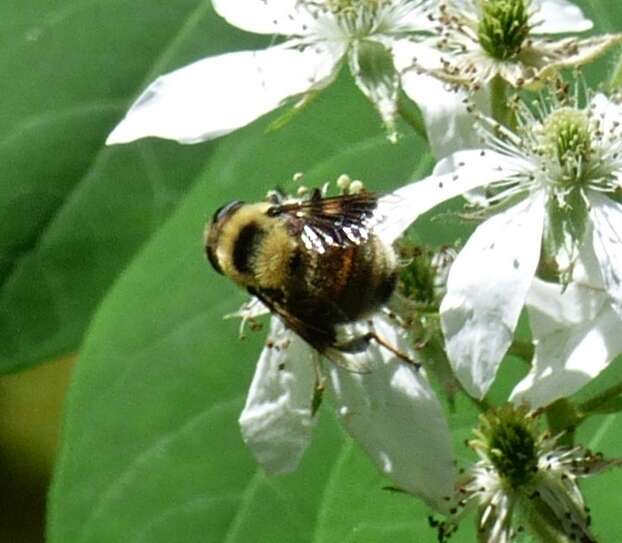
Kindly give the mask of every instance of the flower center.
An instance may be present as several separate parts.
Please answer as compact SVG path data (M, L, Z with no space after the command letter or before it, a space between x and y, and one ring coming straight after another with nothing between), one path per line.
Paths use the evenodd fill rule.
M563 184L577 184L581 182L582 175L589 161L592 150L592 133L588 117L585 112L569 107L563 107L551 113L545 120L543 124L543 147L545 155L559 163L565 173L561 180Z
M500 476L513 488L526 484L537 470L538 458L536 437L531 419L527 418L524 410L516 409L511 406L507 406L495 410L485 415L485 427L482 432L487 438L487 449L486 454Z
M315 10L331 14L337 21L340 27L351 37L356 37L360 38L368 36L376 31L384 13L391 7L395 0L312 0L308 4L312 12Z
M494 58L501 60L506 60L516 57L520 52L524 42L530 31L528 6L529 8L529 0L481 0L481 17L478 28L479 41L483 49Z
M325 0L327 8L336 15L353 14L357 14L363 11L372 11L391 3L387 0Z

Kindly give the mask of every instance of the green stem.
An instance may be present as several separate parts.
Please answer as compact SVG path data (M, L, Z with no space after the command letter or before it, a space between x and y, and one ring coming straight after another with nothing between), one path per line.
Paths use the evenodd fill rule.
M617 384L612 386L597 394L591 398L579 404L578 408L581 414L582 420L588 416L593 412L597 411L609 401L621 395L622 393L622 383Z
M616 91L622 87L622 54L618 60L611 76L609 80L608 87L610 91Z
M487 401L483 399L481 400L476 399L471 396L462 388L462 389L464 393L467 397L481 413L484 413L490 410L491 406Z
M546 408L546 416L551 434L555 436L561 434L559 440L559 444L567 446L573 446L576 428L582 420L581 414L575 405L569 399L563 398L554 402Z
M524 342L519 340L515 340L510 346L507 354L520 358L524 361L530 366L534 355L534 348L532 343L528 342Z
M403 120L414 129L414 130L425 142L429 142L427 131L424 123L422 114L417 105L400 94L398 101L398 113Z
M490 88L491 110L492 116L496 121L505 126L511 128L512 124L512 109L508 106L507 95L507 83L498 75L494 77L490 83Z

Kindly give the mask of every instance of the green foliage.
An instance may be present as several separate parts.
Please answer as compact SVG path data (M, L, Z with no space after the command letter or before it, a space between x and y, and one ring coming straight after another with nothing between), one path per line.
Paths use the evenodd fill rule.
M90 318L113 281L145 241L159 229L210 156L212 144L181 149L171 142L145 141L130 147L106 148L103 141L140 89L156 76L201 55L238 47L259 46L257 37L232 30L214 14L209 3L190 0L137 2L100 2L83 6L64 1L30 0L26 2L3 2L0 17L7 25L1 33L6 45L0 49L0 69L4 75L0 111L0 217L0 372L12 371L76 350Z
M388 190L425 173L431 162L421 141L407 134L395 145L389 144L376 113L347 76L305 108L279 131L266 131L283 110L215 143L188 146L153 139L111 149L103 146L105 137L143 87L158 75L208 54L267 45L269 38L240 33L216 17L208 1L189 0L90 1L78 4L64 0L5 1L0 8L0 69L4 75L0 117L0 215L0 372L15 371L65 353L81 351L68 403L62 445L50 501L48 532L50 543L171 542L260 542L435 541L435 532L427 527L427 508L406 495L381 490L387 484L358 449L345 439L326 406L320 409L321 421L299 472L269 480L261 472L240 439L237 421L262 343L262 332L237 341L237 323L221 319L243 301L244 295L207 267L202 254L202 226L216 207L233 198L253 200L303 170L306 184L320 184L346 172L374 190ZM622 537L616 518L622 498L612 493L598 493L599 479L586 488L596 520L610 542ZM620 416L591 419L584 436L615 456ZM622 9L603 0L592 0L583 4L601 32L622 28ZM423 220L417 234L430 243L448 243L460 232L454 227ZM470 434L474 409L459 397L451 422L463 439ZM473 540L462 526L454 541ZM619 472L607 480L619 484ZM456 446L460 459L469 453Z

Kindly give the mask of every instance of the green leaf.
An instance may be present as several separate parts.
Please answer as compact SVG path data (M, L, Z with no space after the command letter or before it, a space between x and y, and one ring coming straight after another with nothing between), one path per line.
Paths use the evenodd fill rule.
M421 159L424 145L412 136L404 136L398 144L389 144L365 98L347 82L349 93L340 84L323 95L282 131L266 133L260 123L224 141L181 206L119 280L96 315L84 345L69 399L61 454L50 501L49 533L51 542L167 541L181 533L184 541L311 541L328 471L338 454L341 437L326 406L319 409L324 421L299 473L266 481L240 439L237 419L259 352L263 334L253 334L246 342L237 342L238 323L221 319L243 302L244 294L210 269L203 256L201 236L206 218L222 203L235 198L260 199L268 188L287 180L295 171L305 171L305 183L316 186L345 172L364 181L372 191L397 187L419 168L422 176L430 161ZM349 131L337 132L344 120L349 120ZM370 463L368 473L376 474Z
M593 530L598 540L607 543L619 541L622 537L622 524L619 520L620 510L622 502L619 492L614 491L622 486L622 469L615 468L600 475L585 480L581 486L585 500L593 520ZM611 414L606 416L592 417L586 425L581 427L577 442L585 445L595 451L604 453L606 458L621 458L619 434L622 430L622 416L618 414Z
M137 93L155 76L203 56L233 48L257 45L267 40L233 30L215 15L209 2L193 0L157 0L76 2L32 0L23 3L3 2L0 8L0 70L3 74L0 133L0 274L0 372L15 370L76 349L90 317L110 285L147 238L162 224L208 158L213 145L182 148L172 142L148 141L125 147L104 148L104 140Z
M374 111L348 80L323 94L282 130L265 134L270 118L222 140L215 146L182 147L164 142L145 142L95 155L95 173L84 196L76 189L53 217L62 216L66 207L73 210L64 232L77 232L64 249L62 231L30 274L30 281L42 275L65 281L62 265L54 260L58 250L68 258L81 259L81 249L95 242L99 250L88 253L80 273L68 274L64 287L45 298L28 292L25 279L12 304L0 305L0 329L4 329L8 309L32 297L19 311L31 320L2 337L2 350L17 332L50 319L62 341L49 342L59 350L75 347L92 311L115 277L119 278L94 317L84 345L68 402L61 450L50 500L48 534L50 543L172 542L299 542L435 542L435 532L427 527L425 507L406 495L381 490L387 484L355 446L344 440L326 404L320 410L321 420L312 445L297 473L269 479L262 475L240 439L237 421L264 334L252 334L245 342L237 342L237 324L220 318L242 302L244 295L209 269L202 256L201 237L204 221L218 205L235 198L259 199L267 189L287 181L295 171L305 171L307 185L334 179L342 172L364 179L372 189L396 187L416 171L421 176L431 164L414 138L403 138L397 146L387 144ZM99 9L137 14L133 22L142 33L115 45L127 26L115 13L99 36L85 24L70 27L89 44L91 35L101 58L123 58L145 76L130 78L113 63L100 78L86 80L95 89L113 87L124 102L117 114L152 76L206 54L205 46L225 48L241 44L236 33L209 34L202 25L211 24L213 14L200 15L207 4L196 2L197 16L148 75L140 50L168 22L184 19L177 11L192 2L137 1L130 4L110 0ZM601 479L593 479L585 487L604 541L618 541L622 533L615 524L621 503L615 492L602 492ZM162 169L169 192L140 190L158 185L146 182L140 160L144 151L172 166ZM619 417L606 417L587 437L618 452ZM455 439L470 437L475 410L459 395L454 416ZM613 30L622 27L621 8L599 0L584 4ZM426 241L449 241L444 220L424 220L416 229ZM40 0L40 4L0 23L24 33L33 19L49 4ZM498 380L500 401L506 398L518 370L510 365ZM21 360L33 360L37 333L28 329L31 337L20 346ZM106 267L107 286L94 289L83 272L96 265L94 285L100 285L100 266ZM36 308L62 304L68 307L60 320ZM168 211L155 213L141 198L165 199ZM452 541L474 541L474 533L467 521ZM119 243L111 237L138 228L133 244ZM192 190L170 219L165 221L177 198L192 184ZM80 237L80 229L100 212L102 219ZM619 488L621 471L608 473L611 488ZM473 458L464 447L456 451L463 466ZM131 208L116 227L116 209ZM7 367L15 367L15 347L7 355ZM92 3L68 12L91 13ZM74 331L67 335L65 325L75 317ZM79 306L80 297L88 297L88 310ZM47 357L54 349L36 344ZM156 235L137 255L144 239ZM114 120L100 130L102 140ZM115 179L114 190L106 182Z

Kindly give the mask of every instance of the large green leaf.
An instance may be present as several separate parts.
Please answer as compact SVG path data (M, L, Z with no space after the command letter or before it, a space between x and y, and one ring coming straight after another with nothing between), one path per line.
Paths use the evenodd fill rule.
M90 258L100 266L103 258L114 258L104 287L93 291L83 276L71 286L92 301L70 336L77 342L86 318L107 287L146 237L155 232L153 238L121 273L96 314L87 335L68 402L62 448L50 497L49 536L50 543L181 542L307 542L436 541L436 535L427 525L427 509L410 496L381 490L385 482L355 445L343 437L328 407L323 407L314 441L297 473L273 478L264 477L242 442L236 423L264 336L252 333L245 342L236 341L237 323L221 319L240 304L245 296L209 269L202 256L201 235L205 219L219 205L233 198L257 199L275 185L285 183L295 171L305 171L309 185L331 180L344 171L363 179L374 189L394 187L431 166L419 141L407 136L397 145L388 145L374 112L346 78L324 94L281 131L265 133L266 119L223 140L216 146L182 147L160 142L139 143L97 156L97 180L88 181L90 199L81 200L76 190L66 205L80 221L66 224L86 224L97 204L131 209L116 228L113 213L105 214L97 253L76 255L74 245L64 249L65 258ZM169 174L186 167L186 179L170 197L171 203L189 184L194 186L167 222L162 221L168 212L141 214L140 186L149 185L136 165L142 152L170 163ZM595 418L582 436L615 455L614 430L620 424L617 416ZM601 481L585 485L590 498L603 507L597 525L608 527L622 499L611 493L597 496ZM475 410L462 398L451 418L457 442L469 436ZM442 220L422 222L417 234L431 242L448 240L459 231ZM622 27L620 13L594 0L588 8L612 28ZM506 367L495 392L502 401L522 368ZM132 244L110 245L110 237L135 226L141 233ZM120 169L125 175L114 187L123 192L110 201L110 185L101 182ZM472 529L463 526L454 541L473 541ZM138 78L121 93L125 99L144 82ZM191 27L187 43L204 43ZM184 45L174 58L190 60ZM470 457L463 446L458 452L461 463ZM136 171L137 185L128 185L130 171ZM55 343L59 350L76 342ZM71 318L71 304L62 318ZM29 294L22 284L20 297ZM24 340L24 352L33 346ZM161 197L155 190L149 199ZM46 256L54 257L53 245ZM600 531L609 539L607 527Z
M3 75L0 122L0 259L0 372L17 369L77 348L88 321L103 294L137 249L163 222L209 156L213 144L184 148L171 142L151 141L110 149L103 146L107 134L122 115L137 92L155 76L207 54L259 44L257 37L235 31L215 16L208 0L93 1L79 3L62 0L4 1L0 7L0 71Z

